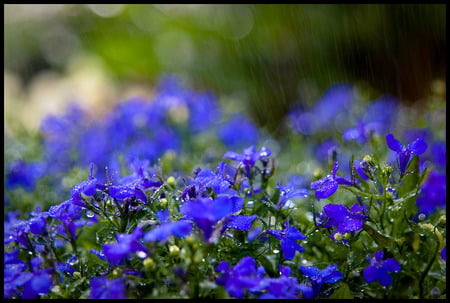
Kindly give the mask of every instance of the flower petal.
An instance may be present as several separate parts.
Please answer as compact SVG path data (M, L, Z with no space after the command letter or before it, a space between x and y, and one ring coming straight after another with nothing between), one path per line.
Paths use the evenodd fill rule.
M378 271L376 267L374 266L369 266L364 269L363 275L366 282L371 283L377 280L378 276Z
M402 150L402 144L395 138L393 134L390 133L386 135L386 142L388 147L392 150L398 153L400 153Z
M315 191L316 198L318 199L318 200L327 198L334 194L337 190L338 189L338 185L337 181L333 180L327 180L327 181L323 183L321 187Z
M388 272L380 268L379 270L378 268L378 275L379 283L382 285L387 287L387 286L391 285L392 281L392 277L388 274Z
M417 139L409 145L410 150L412 154L419 155L425 152L427 148L427 145L423 138L419 138Z
M401 267L398 261L394 259L390 258L389 258L384 261L382 266L386 271L393 272L398 272L401 268Z

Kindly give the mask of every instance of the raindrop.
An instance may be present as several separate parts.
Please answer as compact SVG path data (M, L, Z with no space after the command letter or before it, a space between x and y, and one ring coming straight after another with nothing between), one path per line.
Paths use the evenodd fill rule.
M9 240L12 240L13 238L13 236L9 236Z
M89 209L86 213L86 215L89 219L90 218L94 217L95 214L91 211Z
M144 259L147 257L147 253L143 251L137 251L136 254L139 258Z
M28 251L28 254L30 255L34 254L30 251Z
M278 254L280 251L278 249L274 249L273 252L274 254Z
M305 265L307 264L307 260L302 260L301 263Z
M203 257L202 262L205 262L205 259Z
M72 266L73 266L79 263L78 257L76 256L71 257L68 261L68 264Z

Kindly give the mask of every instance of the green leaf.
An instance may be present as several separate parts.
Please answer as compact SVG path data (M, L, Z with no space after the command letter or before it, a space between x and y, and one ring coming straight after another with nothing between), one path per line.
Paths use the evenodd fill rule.
M257 259L264 267L269 276L274 277L278 276L276 271L275 270L273 265L267 257L263 255L259 255L257 258Z
M334 292L329 298L332 299L354 299L354 298L347 283L342 283L342 286L336 290Z
M392 239L388 237L383 235L370 225L366 222L365 222L363 226L363 228L372 238L378 245L384 247L388 247L393 241Z
M419 184L419 157L418 155L414 155L409 165L406 173L403 179L403 181L399 189L399 196L402 197L406 195L410 192L417 189Z

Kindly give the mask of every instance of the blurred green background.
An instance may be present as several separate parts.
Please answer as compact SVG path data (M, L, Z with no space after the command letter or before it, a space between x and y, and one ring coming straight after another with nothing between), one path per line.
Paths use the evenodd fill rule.
M151 96L151 89L162 74L171 73L181 76L193 88L211 90L221 97L220 102L239 105L257 124L276 134L281 120L295 101L309 105L321 95L327 87L337 82L348 82L365 86L374 98L383 93L390 93L400 98L405 104L419 106L437 82L444 86L446 65L446 4L293 4L289 5L235 4L231 5L207 4L113 4L106 5L64 4L45 5L8 4L4 6L5 124L9 131L19 124L37 128L41 117L49 112L58 112L68 100L78 100L99 114L118 99L130 97L134 94Z

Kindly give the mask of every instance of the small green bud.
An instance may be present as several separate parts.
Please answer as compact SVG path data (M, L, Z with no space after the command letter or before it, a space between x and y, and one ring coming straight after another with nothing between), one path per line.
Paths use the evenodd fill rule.
M154 269L155 267L155 263L153 259L149 257L145 259L144 258L143 264L146 270L150 271Z
M368 155L366 155L363 157L363 161L367 162L369 165L374 166L374 162L372 156Z
M75 271L73 274L73 277L77 279L80 279L81 277L81 273L79 271Z
M161 198L160 201L162 207L165 208L166 208L167 204L168 204L168 200L165 198Z
M323 174L322 170L318 168L316 170L315 168L313 175L314 173L314 179L318 179L322 178Z
M176 179L172 176L169 176L166 181L167 184L172 187L175 187L176 183Z
M193 258L193 262L195 263L199 263L201 262L203 258L203 254L201 250L197 250L194 255Z
M341 233L337 233L334 235L334 239L337 241L340 241L344 238L342 234Z
M351 238L351 234L347 232L345 234L344 232L343 238L348 240L349 239Z
M179 247L175 245L171 245L170 247L169 245L169 253L171 256L178 257L180 253L180 249Z
M115 278L117 278L121 276L121 272L120 268L115 268L112 273L112 276Z

